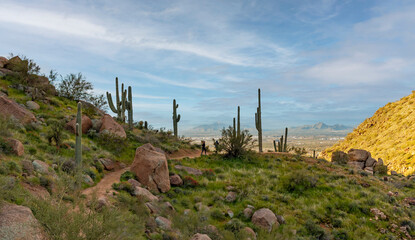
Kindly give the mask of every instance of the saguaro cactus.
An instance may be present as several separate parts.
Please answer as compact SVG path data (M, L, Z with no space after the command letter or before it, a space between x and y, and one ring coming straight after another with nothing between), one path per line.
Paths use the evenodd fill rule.
M180 117L181 117L179 113L177 116L177 109L179 106L180 105L176 104L176 100L174 98L173 103L173 124L174 132L174 136L178 137L178 127L177 123L180 121Z
M237 119L237 135L238 139L239 139L241 135L240 122L240 106L238 106Z
M277 152L277 147L275 139L274 141L273 139L274 151Z
M133 128L133 112L132 95L132 89L130 85L128 88L128 101L126 103L126 108L128 112L128 119L129 129L132 130Z
M81 168L82 158L82 105L79 101L78 103L77 109L76 126L76 134L75 155L75 160L76 166L79 170Z
M284 150L284 139L283 141L284 137L283 134L280 139L280 152L283 152Z
M285 136L284 143L284 147L283 151L286 152L287 152L287 144L288 132L288 128L285 128Z
M258 132L258 138L259 148L259 152L262 152L262 128L261 111L261 93L259 88L258 91L258 104L257 111L255 114L255 122L256 128Z

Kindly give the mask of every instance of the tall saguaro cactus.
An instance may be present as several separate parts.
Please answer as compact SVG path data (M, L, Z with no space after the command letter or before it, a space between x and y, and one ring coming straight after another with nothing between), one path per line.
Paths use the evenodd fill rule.
M132 130L133 128L133 113L132 96L132 89L130 85L128 88L128 101L126 101L126 108L128 112L128 119L129 129Z
M284 147L283 151L286 152L287 152L287 144L288 132L288 128L285 128L285 134L284 143Z
M128 118L129 128L132 129L133 127L133 115L132 94L132 89L130 85L128 88L128 100L127 97L127 89L124 90L124 84L121 84L121 98L120 95L118 81L118 77L116 77L116 102L115 106L114 103L112 99L111 93L108 92L106 93L108 101L108 104L110 108L113 112L117 114L118 121L125 122L125 110L129 111L128 112Z
M177 109L179 106L180 105L176 104L176 100L174 98L173 103L173 124L174 132L174 136L178 137L178 125L177 125L180 120L180 114L177 115Z
M241 135L240 124L240 106L238 106L237 121L237 135L238 139L239 139Z
M82 105L79 101L77 107L76 127L75 131L76 136L75 153L75 161L77 169L81 169L82 157Z
M262 128L261 111L261 93L259 88L258 91L258 104L257 111L255 114L255 122L256 128L258 132L258 138L259 148L259 152L262 152Z

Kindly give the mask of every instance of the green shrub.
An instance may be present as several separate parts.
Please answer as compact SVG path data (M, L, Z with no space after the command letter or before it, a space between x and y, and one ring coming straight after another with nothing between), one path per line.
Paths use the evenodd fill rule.
M247 129L241 132L239 136L237 135L235 130L231 127L227 128L229 129L223 129L222 132L222 136L220 140L219 139L220 144L220 148L224 150L229 157L240 157L244 155L246 153L252 148L255 141L252 138L252 136Z
M374 170L375 174L384 175L386 175L388 171L388 169L386 165L376 165L374 168Z
M132 185L130 183L126 182L122 182L118 183L114 183L112 186L113 189L119 191L125 191L129 193L131 195L135 194L134 193L134 189Z
M11 154L13 151L12 147L10 145L5 139L1 138L0 139L0 154Z
M31 155L35 155L37 153L37 149L33 147L30 147L28 150L29 154Z
M211 210L210 216L215 220L220 221L224 221L226 218L222 211L220 209L214 208L216 209Z
M53 181L51 177L47 176L40 176L39 181L40 179L40 185L44 187L50 192L52 191L53 183Z
M308 189L316 187L317 183L317 179L304 170L299 170L291 172L285 175L280 178L280 184L282 189L286 191L291 193L295 192L297 193L301 193L307 190Z
M67 138L67 136L64 132L65 122L62 120L53 119L49 119L47 122L48 128L47 132L46 137L50 145L54 142L56 147L59 148L61 145L63 140Z
M123 173L120 178L120 181L128 181L130 179L136 179L136 177L134 173L130 171L127 171Z
M118 136L114 134L112 134L108 132L102 132L104 133L100 133L98 138L97 141L99 145L115 154L119 154L119 153L123 152L127 145L127 143L125 139Z
M236 218L235 218L231 220L227 223L226 222L225 229L232 232L237 233L244 227L244 225L242 221Z

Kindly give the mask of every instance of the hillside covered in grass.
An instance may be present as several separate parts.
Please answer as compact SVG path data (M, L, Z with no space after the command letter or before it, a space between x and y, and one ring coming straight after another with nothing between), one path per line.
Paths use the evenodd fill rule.
M412 94L392 103L389 103L376 111L372 117L367 119L362 123L342 141L327 149L323 152L323 156L330 160L332 153L338 150L347 152L350 148L360 149L364 149L370 152L374 158L382 158L391 170L406 174L411 174L415 173L415 91Z

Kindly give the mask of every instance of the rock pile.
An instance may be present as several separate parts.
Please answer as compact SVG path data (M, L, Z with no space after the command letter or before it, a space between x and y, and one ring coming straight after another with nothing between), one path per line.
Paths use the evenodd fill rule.
M332 154L332 159L331 161L338 164L346 164L360 170L363 170L371 174L375 173L375 167L378 166L384 166L383 160L379 158L378 160L372 158L371 153L365 150L359 149L350 149L347 154L341 151L337 151Z

